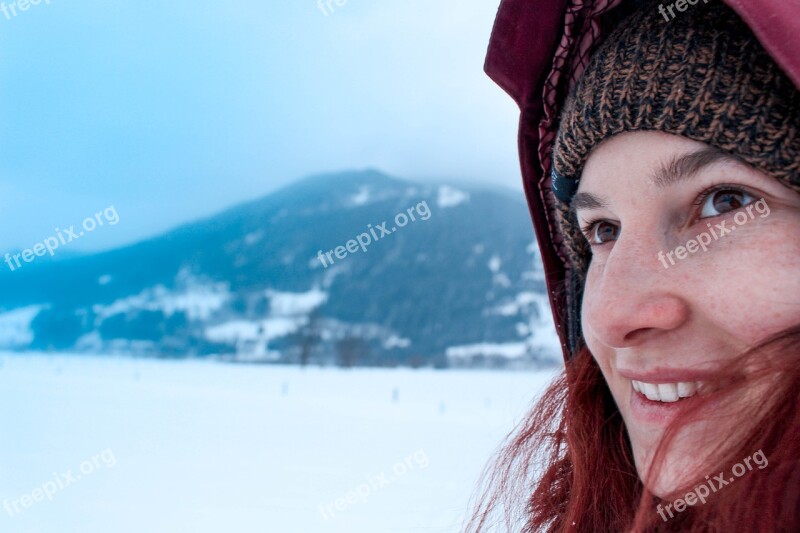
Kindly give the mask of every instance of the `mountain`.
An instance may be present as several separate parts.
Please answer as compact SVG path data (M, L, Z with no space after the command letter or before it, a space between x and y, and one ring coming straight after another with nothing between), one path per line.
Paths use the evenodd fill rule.
M432 365L437 367L483 365L545 365L560 360L559 345L552 328L543 277L525 201L499 189L420 184L394 178L374 170L312 176L264 197L138 243L107 252L26 264L21 270L0 269L0 347L8 349L151 355L163 357L217 356L236 361L291 362L351 365Z

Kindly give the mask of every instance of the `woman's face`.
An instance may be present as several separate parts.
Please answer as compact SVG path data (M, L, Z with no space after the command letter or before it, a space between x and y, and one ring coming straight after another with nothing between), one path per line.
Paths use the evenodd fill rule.
M590 350L602 370L627 427L639 476L645 477L655 448L669 422L685 407L696 403L703 413L721 412L726 407L705 402L702 389L725 386L714 379L715 370L763 339L800 322L800 195L761 173L701 143L659 132L635 132L614 136L597 147L588 159L572 206L593 250L582 306L583 333ZM723 443L730 437L730 418L710 416L680 429L668 450L662 474L648 487L658 496L712 472L699 472L704 450Z

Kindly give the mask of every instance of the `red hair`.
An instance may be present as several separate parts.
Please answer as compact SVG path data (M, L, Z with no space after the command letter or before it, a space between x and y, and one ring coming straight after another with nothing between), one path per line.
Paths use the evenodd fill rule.
M736 415L719 421L731 428L729 442L708 445L703 473L731 472L731 466L759 451L768 459L768 466L747 474L709 496L705 504L696 504L664 521L655 506L672 502L672 498L661 500L645 489L635 467L624 423L599 368L588 349L583 349L569 362L560 377L553 382L498 453L484 473L476 507L464 530L470 532L489 531L502 519L504 531L540 532L685 531L751 531L755 532L800 531L800 350L800 325L778 334L726 365L721 377L731 384L713 394L724 398ZM675 432L688 422L699 419L696 412L688 412L668 428L655 454L651 475L656 475ZM763 386L759 401L744 403L745 392ZM701 477L674 493L676 498L688 492L705 479Z

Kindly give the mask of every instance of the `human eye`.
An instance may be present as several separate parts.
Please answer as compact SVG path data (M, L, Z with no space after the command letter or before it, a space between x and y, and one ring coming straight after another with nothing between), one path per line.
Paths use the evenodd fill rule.
M619 237L620 229L617 224L604 220L591 221L582 226L581 230L588 242L592 247L602 245L614 241Z
M694 204L700 207L699 219L709 218L722 215L739 209L755 201L756 197L737 186L723 184L725 185L718 185L702 193Z

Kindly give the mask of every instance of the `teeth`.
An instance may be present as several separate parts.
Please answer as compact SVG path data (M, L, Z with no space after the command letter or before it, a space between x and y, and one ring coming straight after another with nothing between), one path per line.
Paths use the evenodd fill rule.
M681 398L690 397L694 395L697 391L700 382L682 382L677 385L678 394Z
M667 383L655 384L631 380L633 390L642 394L650 400L670 403L675 402L682 398L687 398L695 395L705 385L701 382L689 382Z
M640 385L642 393L649 399L653 401L660 401L660 399L658 390L658 386L654 384L646 383L641 382Z
M678 392L678 388L677 384L671 383L665 384L658 384L658 390L661 401L666 402L673 402L678 401L679 397Z

